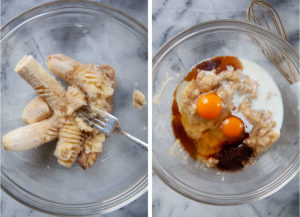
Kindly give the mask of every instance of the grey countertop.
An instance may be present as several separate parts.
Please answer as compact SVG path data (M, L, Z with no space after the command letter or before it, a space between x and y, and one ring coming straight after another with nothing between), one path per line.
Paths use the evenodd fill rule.
M201 204L188 199L175 192L168 187L154 173L153 178L153 216L158 217L192 217L196 216L211 217L265 217L270 216L295 217L299 216L299 175L289 182L286 186L276 193L262 200L248 204L236 206L222 207ZM212 0L208 1L202 0L187 0L183 1L169 0L153 0L153 56L161 46L178 33L192 26L206 21L218 19L229 19L244 20L246 10L252 0L247 0L243 1L237 0L229 0L225 1L217 0ZM278 11L286 28L289 42L299 51L299 0L268 0Z
M120 10L130 15L139 21L147 27L147 16L148 4L146 0L116 1L102 0L97 1L100 2ZM21 204L10 197L4 191L0 191L1 197L1 216L6 217L23 217L27 216L34 217L45 217L50 216L29 208ZM50 1L48 0L28 0L24 1L16 0L1 0L1 27L5 24L11 19L23 12L31 8ZM145 194L139 198L125 207L111 213L102 216L107 217L121 217L126 216L135 217L143 217L147 216L147 206L148 198L147 194Z

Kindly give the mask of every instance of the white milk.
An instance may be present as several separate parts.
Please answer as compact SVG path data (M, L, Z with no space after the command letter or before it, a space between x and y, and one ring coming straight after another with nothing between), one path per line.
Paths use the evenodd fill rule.
M272 112L272 119L276 122L276 126L274 129L280 133L280 129L282 125L283 119L283 105L280 91L273 79L262 67L251 61L239 58L243 65L243 69L242 74L249 76L252 79L258 82L257 95L257 99L252 100L252 108L256 110L268 110ZM240 112L235 111L233 114L239 117L243 120L248 132L252 129L252 125L248 122ZM234 105L238 106L241 101L242 101L241 97L240 97L235 94L233 100Z

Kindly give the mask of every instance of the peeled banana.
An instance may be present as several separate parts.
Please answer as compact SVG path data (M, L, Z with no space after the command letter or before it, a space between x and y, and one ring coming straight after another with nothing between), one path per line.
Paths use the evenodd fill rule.
M116 83L115 72L111 66L107 65L98 66L91 64L83 64L72 59L62 54L48 56L47 64L48 68L58 76L70 83L67 91L31 56L25 56L20 60L15 69L17 73L33 87L39 95L35 98L24 108L22 117L27 126L21 127L6 134L2 139L3 146L6 150L15 151L24 151L59 138L54 153L57 158L59 164L67 167L71 167L77 159L83 170L92 166L103 149L103 142L106 140L104 134L98 132L90 126L86 124L83 120L76 116L76 112L80 107L89 105L93 112L93 108L102 109L111 112L112 106L112 99Z
M70 83L71 85L75 85L84 91L87 95L88 104L92 111L94 111L97 109L102 109L106 111L111 112L112 106L112 99L116 83L115 70L111 66L107 65L98 66L91 64L83 64L65 55L61 54L55 54L48 57L46 64L50 71L54 73L54 74ZM78 161L80 165L84 168L91 167L97 159L98 155L102 150L98 152L97 151L86 153L84 151L80 153ZM78 118L76 120L82 131L91 132L92 128ZM102 136L103 140L102 144L104 141L106 137ZM88 147L85 142L84 147ZM94 134L96 133L92 131Z
M16 72L35 89L38 94L45 100L50 107L56 113L63 113L66 109L66 104L64 100L66 92L64 88L60 85L56 79L52 76L30 55L28 56L26 55L20 60L15 69Z
M87 105L87 100L86 96L78 87L74 86L69 86L66 95L66 99L67 108L66 115L72 115L74 111L78 110L81 107L85 105Z
M49 107L47 103L45 102L41 96L37 96L29 102L26 106L23 111L22 118L25 123L28 124L36 123L49 117L53 114L53 112ZM66 102L67 110L65 114L70 115L75 111L81 107L85 105L87 105L87 101L86 96L78 87L73 86L69 86L66 95Z
M82 149L83 137L82 139L81 132L75 121L75 117L71 117L65 119L59 131L59 136L58 140L54 154L57 158L58 159L58 163L62 165L67 167L71 167L75 162L78 155Z
M93 64L83 64L65 55L61 54L57 54L53 55L50 55L47 60L46 64L50 71L51 71L59 77L65 80L71 84L77 86L83 90L87 94L90 99L97 99L101 95L104 99L108 97L113 95L114 90L112 82L106 82L109 80L116 80L111 76L114 76L114 71L111 66L110 68L113 72L109 74L105 73L102 69L105 68L105 69L109 67L108 65L104 66L97 66Z
M77 87L69 86L67 91L57 82L55 78L50 75L32 56L26 56L16 65L16 70L21 77L29 83L54 111L54 117L58 118L59 116L60 121L56 123L56 127L59 128L58 141L54 155L58 158L58 162L63 165L69 167L73 165L76 160L78 153L81 151L83 142L81 138L81 132L76 123L75 117L71 114L82 106L87 104L87 100L85 94ZM43 140L39 140L40 144L39 145L37 140L34 144L37 146L44 143ZM22 138L22 128L18 131L20 134L19 138ZM31 125L24 127L29 130L32 126ZM42 101L35 101L42 106ZM52 137L57 138L57 133ZM46 126L40 126L44 128Z
M40 146L40 145L45 143L50 142L56 139L58 134L58 129L57 125L58 121L55 115L50 118L33 124L18 128L10 132L3 136L2 141L3 146L5 150L12 151L23 151Z
M23 111L22 117L23 121L27 124L32 124L46 119L52 115L53 113L53 111L49 108L48 104L44 101L42 97L38 96L34 98L26 105L26 106Z

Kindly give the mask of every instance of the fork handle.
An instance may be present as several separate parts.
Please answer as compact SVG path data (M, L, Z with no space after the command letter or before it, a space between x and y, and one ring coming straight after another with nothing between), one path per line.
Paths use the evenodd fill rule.
M145 150L148 151L148 144L139 139L124 131L120 129L118 129L118 133L119 133L125 136L130 140L141 147Z

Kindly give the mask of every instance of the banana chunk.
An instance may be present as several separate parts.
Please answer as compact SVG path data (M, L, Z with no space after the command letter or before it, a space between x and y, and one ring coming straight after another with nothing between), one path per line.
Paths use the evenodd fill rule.
M21 127L10 132L3 136L2 141L4 149L11 151L24 151L54 140L58 138L54 155L57 159L58 163L66 167L71 167L77 160L80 166L84 169L92 167L102 150L106 136L87 124L80 118L76 116L78 110L83 106L89 106L94 114L99 108L111 113L113 101L112 99L116 84L115 70L111 66L107 65L98 66L93 64L84 64L70 58L62 54L48 56L47 66L53 73L70 83L70 85L66 91L53 76L52 76L30 55L24 56L18 63L14 70L25 80L32 86L39 95L27 104L23 111L22 117L27 126Z
M58 163L66 167L70 167L75 163L77 156L80 152L82 150L83 138L81 134L82 134L80 130L75 121L75 117L71 117L66 119L63 121L62 127L59 131L59 135L58 140L55 151L54 152L54 156L58 159Z
M50 71L51 71L59 77L65 80L71 84L77 86L83 90L87 94L89 98L94 99L98 98L100 94L104 99L113 95L114 90L112 82L107 82L108 80L114 80L114 78L112 79L112 75L114 75L114 71L112 67L108 69L108 65L103 66L99 66L92 64L83 64L65 55L61 54L57 54L49 56L46 64ZM109 70L113 71L108 74L101 69L108 71Z
M46 119L50 117L53 113L53 111L49 108L48 104L44 101L42 97L38 96L34 98L25 106L25 107L23 111L22 118L25 124L32 124Z
M57 80L46 71L31 55L27 56L27 55L20 60L15 69L16 72L35 89L38 94L43 98L54 112L59 113L64 113L66 109L65 97L66 93L65 89L59 84Z
M134 90L133 97L132 105L139 110L145 105L146 101L144 94L140 91L138 90Z
M5 150L12 151L23 151L31 149L52 141L56 139L58 134L58 129L57 125L58 121L57 117L53 116L50 118L33 124L18 128L10 132L3 136L2 141L3 146Z
M82 131L87 133L91 133L95 131L95 129L87 123L81 118L80 117L76 117L75 120L77 124Z
M66 114L69 115L73 114L73 112L77 110L81 107L85 105L87 105L87 100L86 96L78 87L74 86L69 86L66 95L67 109Z
M98 133L100 134L90 136L84 143L83 145L83 149L79 156L78 160L78 164L84 169L91 168L98 157L99 153L101 153L103 150L103 143L105 140L105 135L101 133Z
M102 109L110 113L112 109L113 99L113 95L115 88L116 84L116 80L115 71L111 66L105 64L105 65L98 66L93 64L84 64L77 61L65 55L61 54L55 54L48 57L46 64L49 70L59 77L65 80L71 84L78 87L86 93L87 97L88 104L92 111L96 111L98 109ZM86 153L83 151L79 154L78 161L82 168L87 168L92 166L96 160L100 152L94 152ZM95 130L93 129L79 118L76 118L77 123L84 132L92 132L92 135L95 135ZM105 141L105 136L102 143ZM84 147L88 147L86 144ZM89 150L87 148L83 150Z

